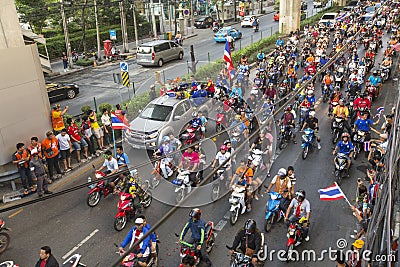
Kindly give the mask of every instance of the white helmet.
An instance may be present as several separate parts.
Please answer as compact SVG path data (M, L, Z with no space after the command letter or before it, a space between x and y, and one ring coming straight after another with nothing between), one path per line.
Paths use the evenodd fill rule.
M308 95L312 95L314 93L313 90L308 90L307 93Z
M309 116L315 117L315 111L310 111L309 114Z
M287 172L285 168L280 168L278 171L277 175L280 176L286 176L287 174Z

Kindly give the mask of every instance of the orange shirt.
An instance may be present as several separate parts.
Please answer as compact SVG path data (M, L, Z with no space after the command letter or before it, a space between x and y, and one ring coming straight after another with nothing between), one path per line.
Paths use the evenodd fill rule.
M55 131L60 131L65 128L65 127L62 115L61 116L61 111L59 111L53 110L51 116L52 126Z
M243 175L246 179L248 183L250 183L254 173L253 172L252 168L251 168L247 166L246 165L243 169L241 166L239 166L236 171L235 174L241 177Z
M50 141L48 138L45 138L42 142L42 149L46 158L53 158L57 156L59 152L58 147L58 142L57 138L53 137ZM48 150L51 149L51 152Z

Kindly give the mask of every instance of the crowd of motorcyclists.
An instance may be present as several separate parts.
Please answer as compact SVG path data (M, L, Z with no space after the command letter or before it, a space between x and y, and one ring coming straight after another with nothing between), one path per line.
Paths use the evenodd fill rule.
M171 97L197 99L199 107L203 102L199 99L206 98L218 103L216 122L218 131L229 129L229 138L223 142L211 164L212 169L221 165L227 177L229 187L241 187L245 189L246 212L250 212L252 200L263 196L262 184L264 179L259 178L271 176L265 170L269 171L272 158L272 143L276 142L271 134L270 125L264 124L291 95L295 94L295 99L286 107L278 122L280 128L277 146L282 149L290 142L296 143L296 127L302 134L311 129L311 142L301 134L303 150L309 141L321 150L321 140L316 107L317 103L316 94L320 89L322 102L328 102L331 126L335 172L339 184L349 173L352 161L371 141L378 152L390 133L387 120L382 133L372 127L378 124L380 120L372 121L372 103L381 95L383 83L391 77L393 60L397 53L390 47L398 43L400 32L393 22L397 14L389 11L391 6L383 6L376 17L366 23L361 21L365 4L361 1L353 11L336 22L333 28L328 25L320 24L304 27L304 40L300 41L299 32L293 33L285 40L279 36L274 50L268 57L262 50L258 53L254 80L250 80L250 64L244 54L235 70L223 68L214 82L209 78L205 83L197 82L192 76L189 84L185 80L167 83L165 94ZM189 180L194 186L202 180L200 164L204 164L204 152L196 142L206 138L207 126L207 116L199 112L193 112L191 121L186 125L184 133L177 138L173 133L163 137L161 146L153 154L160 159L154 167L157 178L169 179L177 169L189 170ZM265 191L272 198L273 192L279 201L279 216L288 226L288 236L292 236L291 229L300 233L290 250L303 241L309 241L308 230L311 212L311 206L303 189L295 189L296 177L292 166L280 169ZM206 224L201 218L201 211L196 207L190 212L188 221L179 237L179 243L191 244L199 253L185 253L180 266L192 266L202 259L208 266L212 266L206 251L209 231ZM264 238L253 219L248 219L243 227L237 234L230 249L233 261L250 261L253 267L259 265L258 253L262 248ZM151 231L143 216L135 219L135 224L120 247L120 252L128 244L132 245L144 234ZM156 234L151 234L136 250L140 266L147 266L151 252L155 252ZM249 153L241 160L233 154L241 141L246 139L258 126L261 130L259 136L250 141ZM381 63L376 67L376 57L380 54L384 55ZM380 136L379 140L371 139L371 130ZM176 153L182 146L186 147L181 158ZM191 239L186 242L183 237L191 230ZM389 40L386 48L383 38L386 34ZM333 62L328 68L324 67L332 58ZM224 126L219 129L218 123ZM379 160L374 165L379 166Z

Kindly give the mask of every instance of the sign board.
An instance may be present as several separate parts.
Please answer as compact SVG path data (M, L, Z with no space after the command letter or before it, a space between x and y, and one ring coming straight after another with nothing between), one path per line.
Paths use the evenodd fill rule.
M130 85L129 73L126 71L121 71L122 81L123 86L127 87L131 86Z
M109 30L110 36L110 40L116 40L117 39L116 36L116 30Z
M121 72L127 72L128 70L128 64L125 62L121 62L120 64L120 68Z
M183 12L184 16L187 17L189 16L189 10L188 9L184 9Z

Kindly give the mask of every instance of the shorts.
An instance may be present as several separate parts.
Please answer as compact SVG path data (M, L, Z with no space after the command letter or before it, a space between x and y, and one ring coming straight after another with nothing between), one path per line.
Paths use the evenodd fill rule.
M93 129L93 133L97 139L98 139L104 136L104 134L101 128L96 128L98 129Z
M72 141L72 145L74 149L75 150L80 151L82 147L87 147L88 145L86 141L84 140L86 139L81 138L80 143L76 142L77 141Z
M71 154L70 153L70 149L66 149L68 150L60 150L61 159L66 160L64 159L70 158Z
M320 135L318 130L316 130L315 129L314 134L316 138L320 138Z

